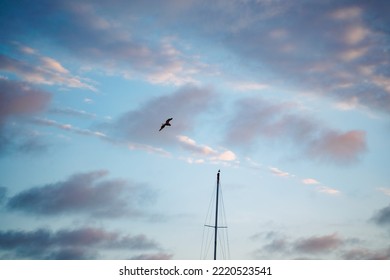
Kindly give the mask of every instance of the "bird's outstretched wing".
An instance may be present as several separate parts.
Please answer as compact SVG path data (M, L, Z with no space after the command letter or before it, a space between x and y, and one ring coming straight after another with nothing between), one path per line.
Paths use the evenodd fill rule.
M160 131L167 125L163 124L162 124L159 130Z

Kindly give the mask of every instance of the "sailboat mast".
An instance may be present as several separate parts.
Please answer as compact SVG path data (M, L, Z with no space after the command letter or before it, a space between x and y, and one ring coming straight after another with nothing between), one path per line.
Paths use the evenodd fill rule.
M215 224L214 241L214 260L216 260L217 252L217 239L218 221L218 210L219 194L219 190L220 170L218 170L217 177L217 181L216 198L216 202L215 219Z

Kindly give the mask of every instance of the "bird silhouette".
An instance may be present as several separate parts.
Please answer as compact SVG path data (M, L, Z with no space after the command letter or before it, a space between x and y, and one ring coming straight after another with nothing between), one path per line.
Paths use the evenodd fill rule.
M171 118L167 119L165 123L162 124L159 130L160 131L164 128L166 127L164 126L171 126L170 121L174 118Z

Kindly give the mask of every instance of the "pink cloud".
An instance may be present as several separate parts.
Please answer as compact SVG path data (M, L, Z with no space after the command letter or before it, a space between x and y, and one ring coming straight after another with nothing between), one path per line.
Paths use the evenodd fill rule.
M315 185L320 183L316 180L311 178L305 178L307 179L303 179L302 182L307 185Z
M268 169L272 172L271 173L279 177L288 177L293 176L290 173L283 171L275 167L271 167Z
M362 154L366 151L366 133L360 130L340 131L334 128L330 128L309 113L299 110L299 105L291 102L283 102L279 103L273 102L258 97L256 98L244 98L236 102L236 109L228 125L226 136L226 143L233 145L240 146L246 149L252 149L259 140L270 140L274 143L279 144L283 147L290 144L294 145L294 149L299 151L306 157L317 160L324 161L328 161L340 164L352 163L357 161Z
M6 79L0 77L0 121L5 118L10 116L21 115L28 115L37 113L43 111L48 105L51 99L51 94L45 91L40 90L36 89L27 83L19 82Z
M336 249L339 247L343 244L343 239L341 239L335 232L334 234L322 236L316 236L303 239L299 240L295 243L295 248L297 251L309 253L317 253L324 252Z
M312 157L316 158L320 158L327 159L341 163L346 163L356 161L361 153L367 149L366 138L366 134L364 131L352 130L353 131L343 132L330 131L326 134L312 142L312 144L309 148L309 152Z

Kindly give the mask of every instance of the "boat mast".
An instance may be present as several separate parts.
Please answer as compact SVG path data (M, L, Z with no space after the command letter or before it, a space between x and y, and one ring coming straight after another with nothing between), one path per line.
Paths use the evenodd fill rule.
M218 221L218 211L219 193L219 186L220 174L220 170L218 170L217 177L217 181L216 198L216 204L215 219L215 223L214 230L215 228L214 237L214 260L216 260L217 250L217 239Z

